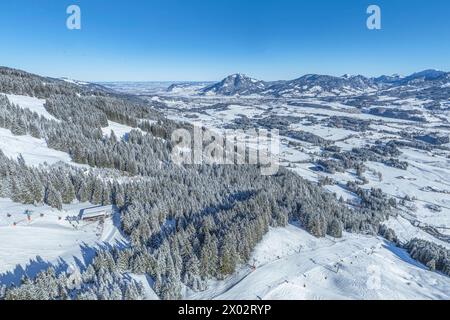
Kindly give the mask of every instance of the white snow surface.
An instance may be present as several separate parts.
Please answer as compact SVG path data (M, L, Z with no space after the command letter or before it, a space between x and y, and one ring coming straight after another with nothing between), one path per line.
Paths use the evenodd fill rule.
M46 206L37 206L17 204L8 199L0 198L0 284L17 283L24 274L31 277L51 265L58 267L71 266L81 267L86 265L93 256L93 248L103 244L118 245L126 245L127 241L118 228L120 224L116 213L102 224L98 222L86 223L77 220L81 209L93 207L90 203L78 203L64 206L62 212ZM31 220L27 219L26 210L31 210Z
M50 120L53 120L58 121L55 117L50 114L45 108L44 105L46 102L45 100L27 96L18 95L6 94L6 96L11 103L16 105L24 109L28 109L33 112L35 112L40 115Z
M110 132L113 131L117 138L124 139L126 139L129 133L133 130L138 130L142 132L142 130L138 128L134 128L129 126L117 123L112 121L108 121L108 127L102 128L102 131L104 135L108 136L112 133Z
M7 157L15 159L20 155L22 155L27 165L36 166L46 163L50 165L61 161L75 165L68 154L63 152L48 148L46 141L43 139L38 139L28 135L22 136L16 136L12 134L10 130L0 128L0 149Z
M421 264L410 258L406 252L379 238L345 233L342 239L327 238L317 239L296 225L290 225L284 228L272 228L256 248L249 262L257 268L253 271L249 266L244 266L233 276L223 281L211 282L207 291L199 293L188 292L186 298L193 299L256 300L299 299L318 300L323 299L382 299L386 300L399 299L450 299L450 278L435 272L431 272Z

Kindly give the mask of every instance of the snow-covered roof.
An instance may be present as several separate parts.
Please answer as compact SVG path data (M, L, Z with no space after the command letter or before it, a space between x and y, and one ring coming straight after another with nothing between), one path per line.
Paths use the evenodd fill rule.
M112 211L112 206L101 206L97 207L89 208L84 209L81 213L82 218L86 218L95 217L111 213Z

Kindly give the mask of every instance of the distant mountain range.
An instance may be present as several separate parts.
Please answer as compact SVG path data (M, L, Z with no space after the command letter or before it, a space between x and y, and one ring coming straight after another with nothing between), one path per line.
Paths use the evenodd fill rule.
M204 82L181 82L173 84L166 89L160 88L174 94L179 94L213 96L246 96L257 95L261 96L293 98L300 97L336 97L359 96L374 93L390 95L401 95L405 98L415 95L419 95L425 99L431 96L442 101L450 99L450 73L431 69L415 73L408 76L390 75L369 78L361 75L344 75L339 77L327 75L309 74L293 80L267 81L258 80L242 74L230 75L218 83ZM123 96L135 91L135 86L129 83L133 90L117 90L116 86L109 84L98 84L73 80L65 78L58 79L38 76L19 70L4 67L0 67L0 75L16 74L21 77L33 79L37 83L57 84L69 87L75 87L82 91L94 94L115 95ZM141 89L142 96L149 91ZM143 82L143 88L149 85Z
M436 70L427 70L404 77L395 75L388 76L384 75L376 78L368 78L361 75L350 76L346 75L340 77L325 75L309 74L293 80L268 82L252 78L243 74L235 74L229 76L217 83L208 85L204 87L199 87L197 83L196 93L200 95L218 95L231 96L238 95L242 96L257 95L264 95L279 97L305 97L348 96L357 95L395 88L407 86L420 89L431 87L438 87L449 88L450 80L450 73ZM168 91L173 92L191 87L192 89L192 84L185 83L171 86Z

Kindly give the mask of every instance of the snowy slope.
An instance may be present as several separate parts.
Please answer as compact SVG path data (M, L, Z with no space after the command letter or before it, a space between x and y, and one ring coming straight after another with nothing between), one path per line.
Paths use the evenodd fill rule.
M44 106L45 102L45 100L32 97L25 96L19 95L15 95L7 94L6 96L11 103L16 105L24 109L28 109L33 112L35 112L40 115L50 120L54 120L58 120L49 113L47 111Z
M257 247L250 262L257 267L254 272L246 265L234 276L226 280L210 284L210 289L202 293L189 293L186 297L194 299L237 299L252 300L261 299L265 300L276 299L450 299L450 278L430 271L409 257L405 252L378 238L352 234L344 234L344 239L336 240L331 238L317 239L296 226L290 225L285 228L272 229Z
M22 136L16 136L12 134L10 130L0 128L0 150L8 157L15 159L21 154L23 157L27 165L36 166L43 163L54 164L60 161L75 165L72 161L70 156L66 153L48 148L47 144L44 139L37 139L28 135Z
M58 267L71 265L80 267L91 259L93 255L93 249L98 245L105 243L113 245L126 244L126 240L118 229L118 217L116 213L112 219L106 221L103 225L99 223L85 223L76 221L80 210L94 206L88 203L81 203L64 206L63 210L59 211L47 206L34 206L17 204L8 199L0 199L0 284L17 283L23 274L33 276L50 265ZM30 222L24 214L25 210L32 210Z
M108 127L102 128L102 131L104 135L108 136L112 133L110 132L113 131L117 138L122 138L126 139L127 135L133 130L137 130L141 131L141 129L137 128L135 128L125 125L120 124L112 121L108 121Z
M156 294L152 287L151 288L151 283L153 283L153 280L147 275L127 274L134 280L141 284L144 290L144 294L145 300L160 300L160 299Z

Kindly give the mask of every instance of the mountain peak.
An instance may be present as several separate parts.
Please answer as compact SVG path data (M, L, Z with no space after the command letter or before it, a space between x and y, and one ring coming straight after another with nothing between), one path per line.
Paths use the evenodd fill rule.
M250 77L244 74L237 73L229 76L224 79L220 82L213 85L207 87L203 89L203 94L211 94L234 95L238 95L247 94L258 93L265 89L266 86L264 82Z
M347 74L340 76L336 76L316 74L306 74L299 78L293 80L281 81L267 82L255 79L241 73L236 73L228 76L220 82L202 89L201 94L214 94L231 96L234 95L249 95L256 94L280 96L288 97L293 96L338 96L355 95L370 92L395 86L408 85L421 85L431 82L441 84L447 84L450 77L450 73L432 69L428 69L411 75L406 77L396 74L390 75L384 75L374 78L369 78L359 74L355 75Z
M241 73L236 73L231 75L228 77L235 78L251 78L245 74Z

